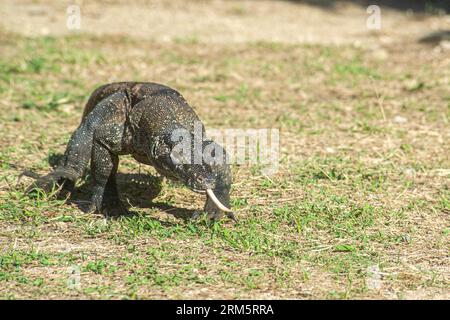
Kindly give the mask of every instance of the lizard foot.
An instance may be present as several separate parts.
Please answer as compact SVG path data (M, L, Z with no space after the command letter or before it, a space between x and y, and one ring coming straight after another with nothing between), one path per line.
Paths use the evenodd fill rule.
M205 206L204 210L207 214L208 219L212 221L216 222L222 219L224 212L218 208L211 202L208 201ZM235 222L237 222L237 220L233 212L225 212L226 216L230 219Z
M70 174L68 174L63 170L55 170L47 175L37 179L25 192L30 195L34 195L40 190L46 193L50 193L54 189L59 197L63 198L69 195L74 191L75 187L75 181Z
M207 216L207 218L211 221L216 222L221 220L223 216L223 212L221 210L217 209L216 209L208 212L206 212ZM227 212L225 213L228 218L234 222L237 223L237 220L233 212ZM201 212L195 211L191 218L193 220L198 220L201 216Z
M98 212L102 214L106 217L116 217L129 214L129 212L120 200L117 194L103 194L103 190L96 190L93 195L91 201L88 211L92 213Z
M207 217L212 221L216 222L221 220L223 216L223 212L218 213L216 212L214 213L208 213ZM231 220L236 223L237 222L237 218L235 216L233 212L226 212L226 216Z

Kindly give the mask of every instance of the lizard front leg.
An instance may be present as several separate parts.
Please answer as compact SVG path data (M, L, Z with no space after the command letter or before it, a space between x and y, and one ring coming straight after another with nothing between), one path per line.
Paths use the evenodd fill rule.
M229 165L226 164L221 166L216 167L216 185L213 192L217 199L222 204L227 208L231 208L230 203L230 193L231 189L232 179L231 169ZM214 221L219 221L223 216L223 212L214 202L207 194L206 204L205 202L204 210L207 214L208 218ZM226 212L227 217L231 219L236 222L237 220L233 212Z
M89 162L90 158L94 131L92 123L94 121L86 121L81 124L73 134L70 139L67 146L62 163L52 172L40 178L32 185L28 188L27 192L29 193L37 189L41 189L45 192L51 191L55 186L72 193L76 180L82 176Z
M52 172L36 181L33 185L28 188L27 192L31 192L36 189L41 189L48 193L55 185L71 192L75 185L75 181L83 175L91 157L93 145L94 135L100 132L99 128L104 126L105 122L112 117L119 118L125 118L124 114L126 107L129 103L127 94L123 91L119 91L107 97L98 103L94 109L88 115L84 117L80 125L72 135L66 149L62 163Z
M120 200L117 188L116 177L119 159L117 154L112 153L101 141L94 140L92 149L91 168L91 172L94 184L90 210L92 212L99 212L105 215L106 217L124 215L129 213Z
M217 221L221 220L223 216L223 211L218 208L217 206L208 195L205 203L204 210L207 214L207 216L210 220ZM225 206L229 208L230 206L230 189L226 187L222 187L216 189L213 191L218 200ZM233 212L227 212L226 215L235 222L236 220Z

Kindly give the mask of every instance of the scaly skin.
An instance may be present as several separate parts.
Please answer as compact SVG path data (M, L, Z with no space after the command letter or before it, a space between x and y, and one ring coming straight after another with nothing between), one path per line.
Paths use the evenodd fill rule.
M226 153L220 146L209 140L202 141L203 148L213 143L217 150L223 150L222 163L183 164L178 165L172 161L180 154L174 153L176 142L172 141L172 132L182 129L187 130L193 142L195 123L199 124L203 138L205 129L195 112L178 92L166 86L154 83L121 82L104 85L93 92L86 105L80 125L70 139L61 165L45 177L38 179L32 189L38 187L48 192L55 184L60 185L69 190L73 189L76 180L83 176L90 161L94 186L92 196L91 211L98 211L107 216L115 216L128 213L126 209L119 199L116 181L119 155L131 154L138 162L154 166L157 171L167 178L180 181L195 191L202 192L208 188L212 189L219 200L226 206L230 206L230 190L232 179L229 165L224 162ZM204 208L210 218L216 220L222 218L222 213L208 196Z

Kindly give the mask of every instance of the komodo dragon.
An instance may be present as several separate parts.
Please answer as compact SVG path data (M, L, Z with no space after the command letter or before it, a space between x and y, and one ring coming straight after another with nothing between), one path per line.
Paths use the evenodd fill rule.
M195 192L207 194L204 210L210 219L219 220L225 211L234 221L234 216L230 209L230 190L232 179L230 168L226 161L226 152L221 146L205 138L205 128L194 111L177 91L161 84L133 82L121 82L103 85L92 93L85 107L81 123L71 137L60 165L52 172L36 181L28 190L41 189L47 192L56 186L69 191L73 190L77 179L82 177L90 161L93 180L93 189L89 212L101 212L106 216L115 216L126 214L127 210L121 202L117 191L116 176L120 155L131 154L138 162L153 166L162 176L182 183ZM189 152L181 152L177 146L183 139L174 139L173 132L185 132L191 141ZM201 157L200 161L194 162L195 155L204 154L205 149L212 150L209 157ZM200 140L194 135L196 128L200 129ZM194 141L199 142L196 148Z

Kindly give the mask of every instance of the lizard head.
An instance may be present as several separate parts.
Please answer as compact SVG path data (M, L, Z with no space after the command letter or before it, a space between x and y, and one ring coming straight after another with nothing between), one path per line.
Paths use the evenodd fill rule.
M188 187L195 192L200 193L206 193L211 200L215 203L217 207L226 212L231 211L225 206L229 203L224 204L217 198L215 193L222 193L226 190L229 191L231 180L225 149L218 144L210 140L203 140L196 144L193 139L187 139L188 143L180 143L180 141L174 141L167 137L154 140L150 145L150 155L155 168L162 175L175 181L180 182Z

